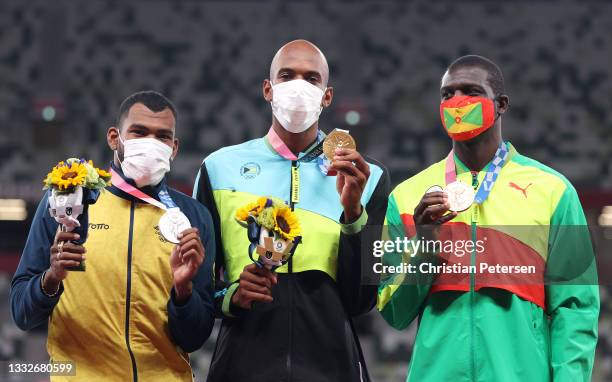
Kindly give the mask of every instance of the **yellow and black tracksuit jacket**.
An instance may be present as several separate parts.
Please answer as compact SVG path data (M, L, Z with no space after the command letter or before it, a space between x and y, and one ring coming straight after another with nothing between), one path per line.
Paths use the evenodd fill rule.
M163 238L157 225L164 211L134 198L111 185L99 197L96 203L89 207L89 222L87 238L83 246L87 249L86 272L69 272L57 297L47 297L41 290L41 274L50 267L50 250L58 225L49 214L47 195L43 197L34 218L18 268L12 280L11 307L14 320L21 329L28 330L48 322L48 335L47 348L52 361L72 361L76 368L76 377L65 377L71 381L191 381L193 377L187 353L198 349L209 336L214 321L212 268L214 260L215 246L210 214L202 205L184 194L169 188L168 192L176 204L199 230L207 255L193 282L193 294L184 305L178 306L173 302L173 278L169 262L169 258L174 245ZM165 186L164 180L159 186L141 188L149 196L156 197L161 187ZM60 376L52 380L63 380Z

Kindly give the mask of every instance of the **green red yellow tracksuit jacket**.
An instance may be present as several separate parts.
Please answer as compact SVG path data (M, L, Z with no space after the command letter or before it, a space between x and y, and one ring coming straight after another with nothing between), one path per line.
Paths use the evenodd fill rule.
M482 254L474 248L464 256L424 253L386 252L383 263L392 265L404 262L416 265L417 272L387 273L379 287L377 306L385 320L397 329L406 328L418 315L419 325L407 378L412 381L590 381L597 338L599 298L594 258L584 215L575 189L562 175L536 161L521 155L509 144L510 153L488 197L481 205L475 204L444 225L439 238L485 240ZM390 195L386 219L386 239L407 237L417 241L413 212L428 187L445 184L445 159L398 185ZM421 264L463 264L477 267L466 274L430 273L428 268L420 268ZM480 270L481 262L489 264L532 266L535 271L527 274L517 272L500 274ZM457 179L477 187L483 180L486 172L472 173L455 157Z

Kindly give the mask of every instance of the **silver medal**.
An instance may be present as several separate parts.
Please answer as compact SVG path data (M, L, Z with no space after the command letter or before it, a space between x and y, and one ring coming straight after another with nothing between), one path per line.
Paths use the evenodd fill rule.
M159 227L160 231L166 240L175 244L181 242L178 238L178 234L187 229L192 227L187 217L181 212L179 208L169 208L166 212L160 219L159 223Z

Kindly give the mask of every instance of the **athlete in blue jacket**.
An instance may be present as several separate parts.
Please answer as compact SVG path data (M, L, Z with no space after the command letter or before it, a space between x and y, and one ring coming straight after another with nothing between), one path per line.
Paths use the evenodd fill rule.
M369 379L351 318L370 310L376 301L376 286L362 283L362 262L371 257L371 247L362 229L365 224L382 226L386 208L389 185L388 175L381 165L365 161L356 150L339 149L329 170L337 172L338 176L327 176L323 157L311 154L326 136L319 130L318 118L322 108L330 105L333 92L328 86L328 64L319 49L309 42L299 40L286 44L274 57L270 71L270 80L265 80L263 90L266 101L271 102L273 112L272 127L265 137L218 150L203 161L195 186L194 196L210 209L216 229L217 239L216 272L217 308L223 320L209 374L208 381L318 381L365 381ZM295 211L302 229L302 242L289 262L272 273L253 265L247 254L249 242L245 231L234 218L237 209L254 200L259 196L271 196L287 202ZM367 231L371 238L379 238L379 233Z

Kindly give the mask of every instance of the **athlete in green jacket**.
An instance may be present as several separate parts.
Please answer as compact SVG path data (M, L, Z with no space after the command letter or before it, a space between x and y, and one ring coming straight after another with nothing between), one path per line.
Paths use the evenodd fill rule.
M384 275L378 294L378 309L386 320L397 329L405 329L418 315L419 325L407 379L413 381L590 381L597 336L599 298L594 258L584 215L575 190L565 177L540 163L519 154L511 144L501 139L501 115L507 111L509 100L504 93L502 74L497 65L480 56L465 56L452 63L441 80L441 118L446 131L453 140L453 149L448 157L400 184L390 196L386 218L386 239L403 241L407 237L411 246L387 248L380 267Z

